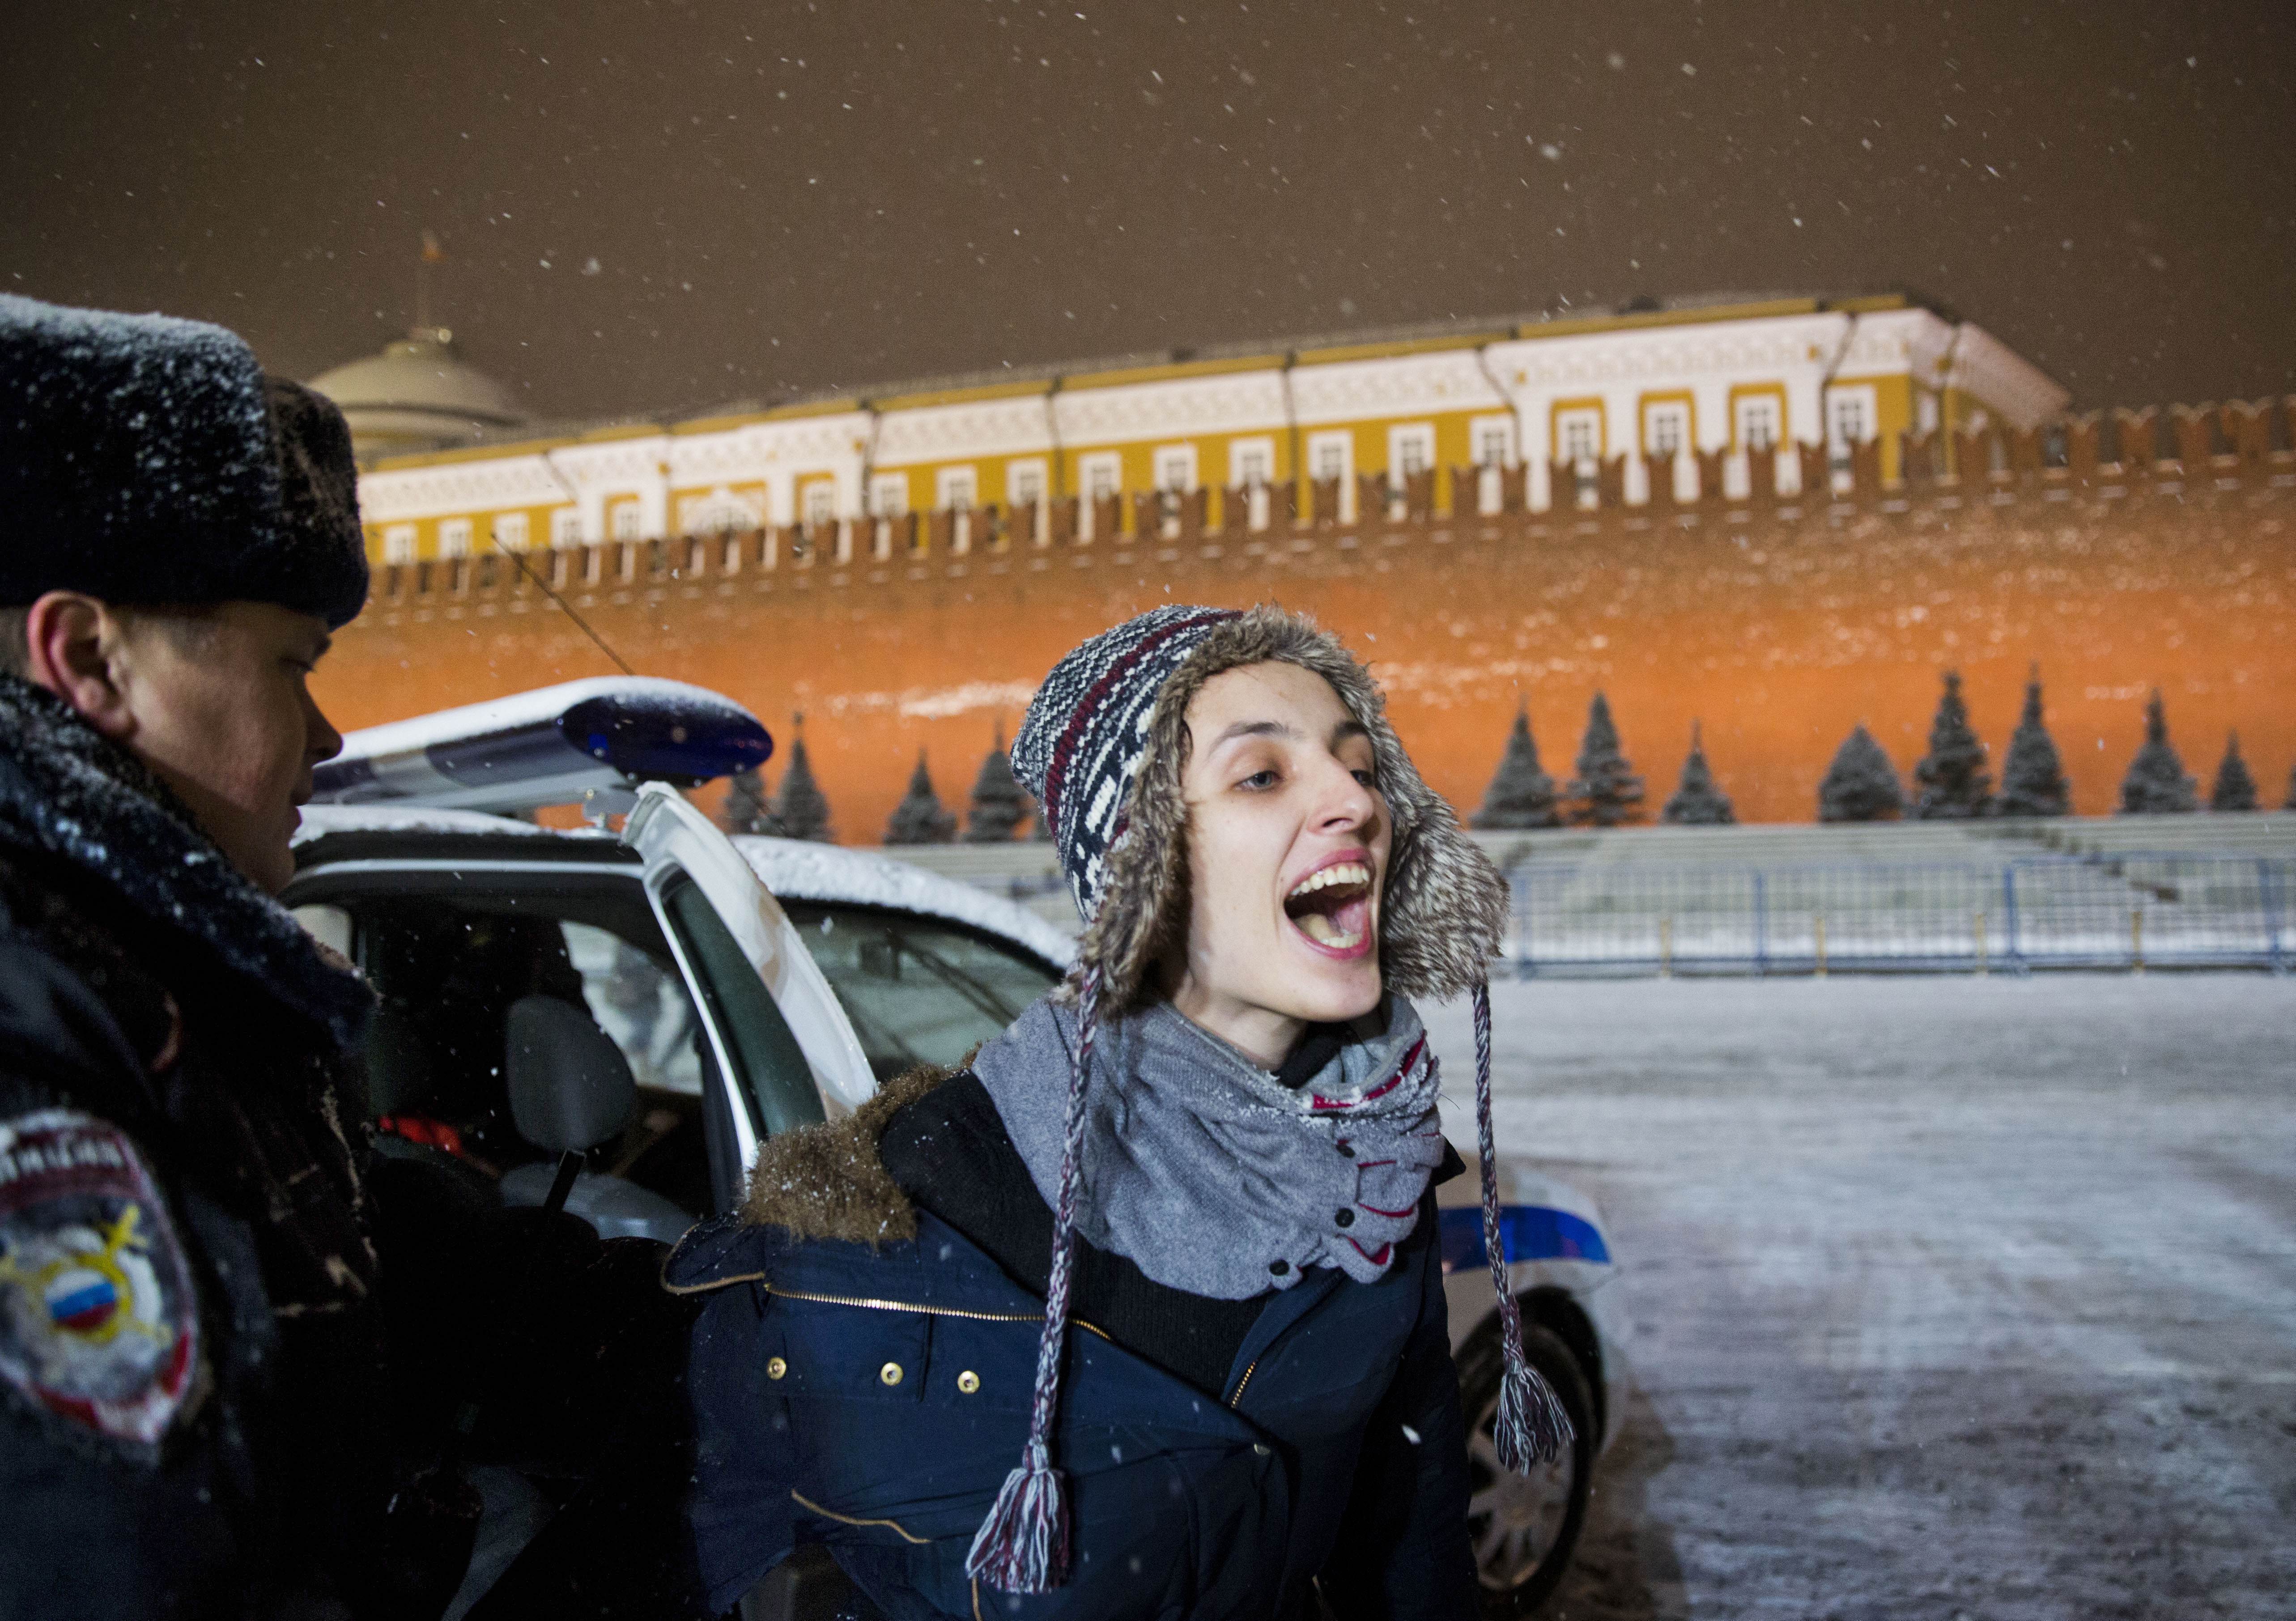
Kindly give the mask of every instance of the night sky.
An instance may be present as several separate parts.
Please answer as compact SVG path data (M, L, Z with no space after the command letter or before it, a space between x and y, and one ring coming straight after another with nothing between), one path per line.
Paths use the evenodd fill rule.
M412 323L421 232L443 243L432 311L538 418L672 413L870 381L1478 315L1582 309L1646 294L1910 290L1987 327L2064 381L2080 406L2245 397L2296 389L2295 14L2284 0L2190 7L2131 0L1929 8L1825 1L1639 6L1267 0L1145 4L489 4L436 0L392 5L217 3L27 7L0 62L0 288L57 300L207 316L243 331L272 368L303 377L375 349Z

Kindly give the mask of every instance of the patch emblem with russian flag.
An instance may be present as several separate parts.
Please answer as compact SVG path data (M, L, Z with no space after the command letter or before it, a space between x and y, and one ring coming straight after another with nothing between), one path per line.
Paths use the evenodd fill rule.
M0 1372L37 1404L114 1439L148 1445L157 1442L186 1402L198 1361L198 1316L190 1273L168 1210L134 1144L114 1126L76 1110L53 1108L0 1122Z

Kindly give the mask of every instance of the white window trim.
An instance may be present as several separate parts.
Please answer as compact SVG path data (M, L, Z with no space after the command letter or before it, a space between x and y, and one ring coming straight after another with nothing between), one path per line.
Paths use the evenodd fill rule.
M908 512L910 481L906 472L882 473L872 474L869 482L869 510L873 517L885 519L905 517Z
M1259 482L1270 486L1275 481L1275 442L1272 437L1259 436L1230 439L1226 448L1228 477L1227 485L1235 487L1249 487L1249 482L1244 476L1241 465L1245 459L1255 456L1259 457L1265 470Z
M1197 450L1193 445L1167 445L1157 446L1151 456L1154 486L1158 491L1176 490L1181 493L1192 492L1199 487ZM1175 468L1181 475L1177 482L1167 476Z
M964 492L964 510L971 510L980 504L980 484L977 470L970 465L941 468L936 474L936 506L938 510L957 510L959 504L955 498L958 491Z
M1643 408L1642 453L1647 457L1669 461L1694 448L1693 432L1693 413L1689 403L1676 399L1646 403ZM1659 449L1657 428L1660 421L1669 419L1678 423L1676 449L1671 454Z
M530 521L527 513L521 512L495 514L490 522L490 530L494 544L502 551L522 553L529 548Z
M617 542L631 542L642 538L644 520L642 504L637 499L624 499L610 508L608 519L611 538Z
M1040 457L1009 462L1005 468L1006 505L1010 508L1018 507L1032 498L1042 505L1050 500L1050 479L1046 462ZM1036 487L1034 497L1025 496L1019 487L1032 478Z
M830 479L816 479L802 485L799 491L799 512L801 521L808 525L835 521L838 516L836 482Z
M1095 452L1080 456L1078 463L1078 486L1080 495L1088 502L1095 498L1095 486L1099 474L1107 473L1107 494L1120 496L1122 493L1122 461L1120 452Z
M382 561L386 565L409 564L416 561L417 526L412 523L398 523L387 526L381 534Z
M1503 467L1513 465L1519 458L1515 438L1516 425L1513 414L1488 414L1471 418L1469 424L1469 453L1472 463L1477 466L1494 465L1484 461L1482 451L1486 438L1494 433L1503 436L1501 459L1495 464Z
M1407 446L1416 446L1421 452L1421 471L1432 471L1435 466L1436 452L1436 433L1432 423L1423 422L1391 426L1388 434L1388 475L1390 485L1398 490L1403 487L1405 451Z
M443 559L468 558L472 553L473 521L467 518L441 520L439 529L439 556Z
M1308 466L1311 479L1319 479L1335 475L1344 490L1352 481L1354 434L1343 430L1315 432L1308 436L1307 448ZM1322 471L1325 461L1324 451L1334 448L1338 451L1339 467L1336 475L1324 474Z
M578 508L566 507L554 510L551 515L551 543L554 548L574 547L583 544L583 531L580 513Z

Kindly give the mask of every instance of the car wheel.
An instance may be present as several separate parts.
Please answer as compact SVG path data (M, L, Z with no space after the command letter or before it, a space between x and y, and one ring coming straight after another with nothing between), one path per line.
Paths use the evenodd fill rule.
M1534 1464L1529 1476L1516 1475L1499 1467L1493 1434L1504 1363L1496 1314L1462 1348L1458 1364L1464 1407L1469 1420L1469 1528L1482 1592L1482 1616L1491 1618L1529 1616L1551 1594L1569 1563L1585 1519L1597 1437L1589 1385L1573 1354L1558 1335L1526 1322L1522 1334L1529 1362L1555 1390L1571 1422L1575 1441L1552 1463Z

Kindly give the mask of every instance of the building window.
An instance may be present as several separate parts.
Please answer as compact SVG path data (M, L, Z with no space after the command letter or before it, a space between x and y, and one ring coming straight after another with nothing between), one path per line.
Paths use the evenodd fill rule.
M1874 438L1878 431L1877 392L1871 385L1839 387L1829 391L1827 402L1828 437L1836 449L1843 451Z
M629 542L640 538L642 521L641 509L636 501L627 501L616 505L612 510L610 521L610 529L612 539L618 542Z
M572 508L563 508L553 512L551 520L551 540L554 547L569 547L579 545L583 538L581 520L578 510Z
M1230 440L1228 450L1229 481L1232 486L1245 488L1256 488L1272 482L1274 476L1273 441L1263 438Z
M410 523L399 523L385 527L382 536L382 561L387 565L410 564L416 561L416 526Z
M1513 436L1512 422L1505 417L1487 417L1475 420L1471 427L1471 445L1475 464L1480 467L1505 467L1513 460Z
M1427 423L1390 429L1389 437L1390 467L1390 480L1399 487L1414 476L1429 471L1434 462L1434 429Z
M442 558L466 558L472 553L473 526L470 518L443 520L439 529L439 555Z
M1559 457L1566 463L1598 459L1603 453L1603 424L1600 410L1592 406L1558 412L1555 418L1555 442Z
M521 512L497 515L491 523L494 544L501 550L511 552L524 552L529 548L529 527L528 515Z
M1160 491L1184 493L1195 487L1197 460L1194 447L1187 446L1160 447L1154 454L1155 486Z
M1688 409L1685 405L1676 403L1647 406L1645 412L1645 453L1652 458L1670 461L1681 454L1689 446Z
M1309 439L1308 454L1311 477L1319 481L1336 479L1344 483L1349 475L1352 455L1352 438L1344 431L1316 433Z
M937 504L941 508L960 512L971 511L977 502L977 475L971 466L942 469L937 478Z
M873 518L887 519L905 516L908 509L909 479L904 473L873 474L869 481L869 510Z
M1015 508L1040 503L1046 497L1046 468L1043 461L1030 460L1013 463L1008 466L1006 477L1008 504Z
M1083 492L1088 500L1097 502L1115 497L1121 488L1121 458L1117 453L1096 453L1079 458L1079 476Z
M1740 447L1751 452L1774 451L1779 441L1780 434L1778 402L1772 397L1759 396L1737 401L1737 427Z
M816 528L833 522L836 516L836 488L833 481L821 480L805 486L802 492L803 523L808 528Z

